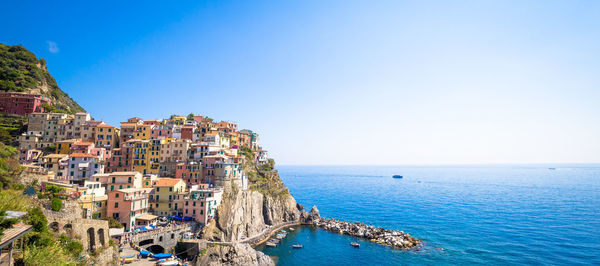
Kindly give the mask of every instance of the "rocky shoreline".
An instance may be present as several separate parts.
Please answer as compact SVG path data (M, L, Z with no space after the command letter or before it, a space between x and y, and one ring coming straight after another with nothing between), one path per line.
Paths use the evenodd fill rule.
M392 230L372 226L357 222L354 223L332 219L322 219L315 205L310 212L302 211L301 216L301 221L305 224L312 225L329 231L361 238L364 238L380 244L390 246L395 248L404 249L418 248L422 243L422 241L402 231Z

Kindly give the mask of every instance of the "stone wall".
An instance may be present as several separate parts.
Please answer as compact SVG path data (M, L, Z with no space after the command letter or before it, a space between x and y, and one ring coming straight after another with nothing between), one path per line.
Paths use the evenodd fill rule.
M76 201L63 201L63 207L59 212L54 211L49 208L49 201L43 201L42 204L42 210L48 221L48 226L50 231L59 234L65 234L70 237L81 241L86 251L91 251L109 246L109 230L108 221L92 219L86 219L82 218L84 212Z

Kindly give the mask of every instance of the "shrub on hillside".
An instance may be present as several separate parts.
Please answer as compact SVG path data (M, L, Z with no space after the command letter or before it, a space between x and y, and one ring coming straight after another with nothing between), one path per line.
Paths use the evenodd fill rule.
M62 208L62 200L60 198L54 197L51 202L51 209L54 211L60 211Z

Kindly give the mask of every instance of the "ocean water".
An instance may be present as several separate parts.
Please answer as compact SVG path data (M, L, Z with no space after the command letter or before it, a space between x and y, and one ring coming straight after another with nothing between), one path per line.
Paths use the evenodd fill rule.
M504 165L499 166L408 167L404 166L278 166L281 176L295 198L309 210L315 204L323 217L362 222L392 229L402 230L425 241L424 249L417 251L401 251L355 238L308 227L301 227L292 233L277 247L257 247L267 254L276 257L279 265L390 265L425 264L429 265L460 264L512 265L517 264L550 265L600 264L600 165L531 165ZM359 250L348 245L356 240L362 244ZM291 245L297 243L304 244L304 249L292 249ZM403 175L404 179L392 179L393 174ZM553 171L547 167L557 167Z

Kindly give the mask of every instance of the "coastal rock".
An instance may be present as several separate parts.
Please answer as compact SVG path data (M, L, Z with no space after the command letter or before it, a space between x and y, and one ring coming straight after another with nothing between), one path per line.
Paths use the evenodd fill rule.
M270 226L292 221L298 221L300 217L300 213L297 208L295 199L289 194L275 197L271 196L266 196L256 191L250 190L243 191L226 188L222 201L217 210L215 227L206 226L202 231L203 238L215 241L235 241L254 236L259 234Z
M313 206L310 211L310 213L308 213L304 212L305 218L304 216L301 220L303 223L312 224L320 220L320 215L318 210L316 206Z
M304 210L304 206L302 204L298 203L296 203L296 206L299 211L300 211Z
M248 244L239 244L237 243L232 245L214 245L207 248L204 255L199 258L196 265L209 265L213 266L220 265L254 265L258 266L269 265L275 265L275 262L268 256L261 252L255 250Z
M349 235L356 237L365 238L377 243L394 247L394 248L407 249L421 245L422 241L407 234L402 231L390 230L366 225L358 222L352 223L344 221L340 221L333 219L321 219L312 217L313 213L311 209L311 215L310 213L306 220L313 219L312 224L316 226L332 232L336 232ZM315 214L319 214L317 210Z

